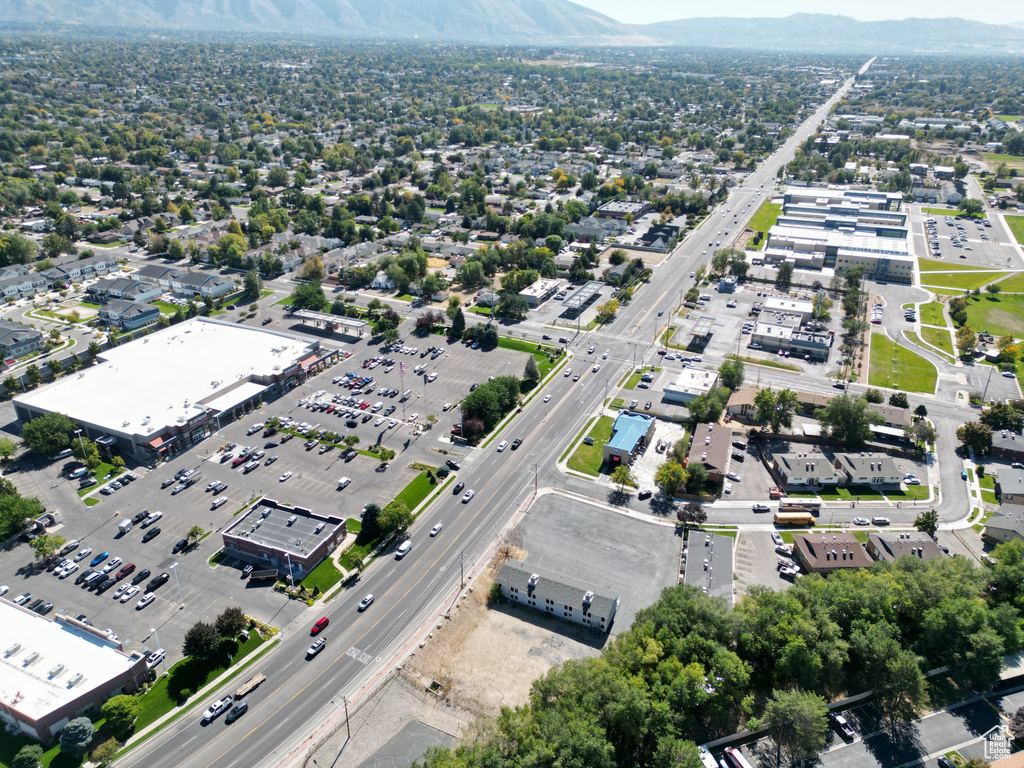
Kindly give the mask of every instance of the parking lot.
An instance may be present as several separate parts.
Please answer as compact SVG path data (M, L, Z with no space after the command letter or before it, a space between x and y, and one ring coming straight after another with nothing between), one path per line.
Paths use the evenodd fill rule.
M714 597L721 597L731 606L733 602L733 539L728 536L698 531L689 531L685 556L685 567L684 582L697 588Z
M458 420L458 408L443 412L444 403L457 404L473 384L498 375L522 376L526 354L508 349L474 350L461 344L447 345L441 336L406 341L412 346L440 346L446 351L434 359L419 354L385 353L397 361L393 370L361 368L363 360L383 353L365 342L349 347L353 355L153 470L128 464L138 479L109 495L93 494L98 503L88 507L77 497L78 482L59 475L64 462L47 462L24 456L13 479L24 494L38 495L48 509L61 511L64 523L50 532L94 550L136 565L136 574L147 568L155 575L169 573L151 605L137 609L138 595L124 604L114 597L116 586L100 596L74 580L87 570L91 558L81 561L78 572L63 580L40 568L27 544L18 543L0 559L0 585L10 586L9 598L27 592L54 604L53 610L85 615L96 627L113 629L128 650L156 647L157 635L171 665L180 658L183 633L198 619L210 621L226 607L235 605L261 621L282 627L307 609L303 602L288 600L270 588L248 587L241 575L242 561L226 561L213 568L208 561L221 547L220 533L251 497L261 495L322 512L357 518L365 503L385 504L419 472L409 464L441 465L446 458L464 458L470 451L449 443L449 427ZM359 418L355 428L345 428L346 418L298 405L323 390L322 400L350 391L332 382L348 372L374 376L373 386L413 390L405 404L405 421L399 395L393 398L365 395L395 405L400 423L392 428ZM320 454L318 447L307 450L299 436L281 443L282 433L264 438L262 431L247 434L250 428L274 415L361 437L358 449L379 441L397 454L386 471L375 457L359 454L346 463L337 448ZM230 442L263 450L258 468L246 473L219 459ZM118 524L144 511L164 513L155 524L119 535ZM202 476L195 484L177 493L163 483L185 468L197 469ZM172 554L174 545L196 524L209 533L194 549ZM207 485L219 481L228 485L222 492L207 491ZM426 429L428 413L439 417L433 429ZM428 363L421 376L412 375L413 366ZM338 479L350 476L351 484L339 491ZM215 510L212 500L223 495L229 499ZM398 362L406 362L406 375L402 379Z
M792 556L779 554L769 532L752 531L738 533L735 545L735 564L733 568L737 598L749 592L751 586L765 586L777 591L787 588L792 584L792 580L788 580L781 575L779 567L780 562L793 562Z
M542 567L584 584L591 584L618 593L620 602L611 631L617 634L632 626L637 611L654 603L663 589L677 584L682 540L673 527L652 524L621 515L604 507L553 494L540 496L531 506L522 523L525 533L524 548L527 552L526 563Z
M1000 242L1000 230L994 226L985 226L983 222L944 216L913 213L909 218L912 233L914 252L936 259L946 259L976 265L980 268L1005 267L1014 254L1012 245ZM934 224L927 222L928 218L934 219Z

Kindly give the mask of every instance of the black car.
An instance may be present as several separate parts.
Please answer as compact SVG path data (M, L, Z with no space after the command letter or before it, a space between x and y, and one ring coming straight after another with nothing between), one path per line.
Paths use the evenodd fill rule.
M51 554L45 558L44 565L47 571L51 572L55 570L57 566L62 560L60 556L55 554Z
M96 588L96 593L100 594L104 592L117 583L117 579L111 576L100 582Z
M151 540L161 533L161 529L158 527L153 527L148 530L142 537L142 542L145 543Z
M652 492L649 490L640 490L637 496L638 500L644 500L649 498L652 496Z
M453 488L453 495L457 495L465 486L465 482L458 482Z
M37 608L36 612L41 615L45 615L51 611L53 607L53 602L47 602Z
M856 735L853 729L843 715L834 712L829 714L828 718L832 726L846 742L852 741Z
M36 611L40 606L44 604L45 601L42 599L37 599L26 607L31 611Z
M225 723L230 723L242 716L248 709L248 703L244 701L241 702L231 709L225 717Z
M180 552L185 549L188 545L187 539L181 539L176 543L172 549L172 554L176 554Z
M455 460L449 459L445 463L449 469L457 471L461 468L459 463Z
M131 584L136 585L140 583L151 575L151 569L143 569L132 579Z
M153 592L169 580L169 575L167 572L163 572L148 583L145 590L147 592Z
M522 443L522 439L517 437L513 440L511 444L511 448L512 450L516 450Z
M138 524L140 523L149 516L149 510L145 510L140 512L133 516L132 520L133 524Z
M87 577L96 572L92 569L84 571L77 576L74 583L79 586Z

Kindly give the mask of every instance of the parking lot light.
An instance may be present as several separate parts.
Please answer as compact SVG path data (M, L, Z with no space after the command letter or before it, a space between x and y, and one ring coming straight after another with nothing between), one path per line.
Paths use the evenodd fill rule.
M183 597L177 572L178 561L171 564L170 569L174 572L176 583L179 593L179 602L183 608Z

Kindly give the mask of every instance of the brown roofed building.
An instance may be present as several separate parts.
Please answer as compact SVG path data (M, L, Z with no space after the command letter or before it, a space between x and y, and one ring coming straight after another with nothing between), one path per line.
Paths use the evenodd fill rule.
M794 534L794 558L806 573L815 573L825 575L843 569L852 569L869 567L873 562L861 544L854 535L846 533L834 534Z
M906 533L869 533L866 548L867 552L875 559L893 563L898 557L908 556L923 560L928 560L945 556L936 543L929 535L920 532Z
M731 444L733 433L730 428L715 424L700 423L695 426L693 438L688 456L687 467L699 462L704 465L711 480L715 482L721 482L728 471L732 448Z

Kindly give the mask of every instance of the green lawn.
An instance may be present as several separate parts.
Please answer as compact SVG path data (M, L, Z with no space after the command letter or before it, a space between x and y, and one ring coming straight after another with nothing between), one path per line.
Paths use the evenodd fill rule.
M782 205L765 200L751 218L748 227L753 230L767 233L771 227L776 224L778 218L782 211Z
M963 215L963 212L956 209L940 208L922 208L922 213L933 215L948 216L946 215L952 216Z
M568 468L592 476L598 476L603 460L603 446L610 439L614 420L609 416L601 416L587 435L595 440L593 445L586 445L582 441L568 461Z
M945 326L946 322L944 312L944 305L939 302L929 302L920 306L920 318L922 323L928 325Z
M183 660L171 667L169 674L161 676L141 700L141 710L136 723L137 732L177 707L180 699L180 691L187 689L194 693L203 687L207 681L218 676L228 667L237 665L265 642L259 632L251 631L249 640L239 645L233 654L232 662L228 665L226 656L218 654L218 660L213 666L196 664L188 659Z
M922 285L929 286L939 286L951 288L959 288L963 290L972 290L988 283L1006 276L1008 272L983 271L966 273L947 272L940 272L922 273Z
M932 259L919 257L919 268L922 273L937 272L975 271L984 270L986 268L963 263Z
M952 357L955 357L952 340L949 331L945 329L935 328L925 326L921 328L921 335L925 341L947 353Z
M986 162L993 163L1005 163L1010 166L1019 166L1024 165L1024 157L1006 154L994 153L981 153Z
M930 486L926 485L908 485L905 490L900 490L886 491L886 496L891 500L897 501L910 500L924 500L930 495Z
M1015 237L1018 243L1024 245L1024 216L1015 216L1007 215L1004 218L1008 226Z
M301 585L312 591L315 586L318 586L321 594L325 594L336 584L340 581L343 575L334 564L333 559L329 557L324 560L315 568L301 581Z
M410 511L414 510L431 492L436 486L431 484L426 471L422 471L401 491L396 495L395 500L404 502Z
M994 477L988 474L979 477L978 482L979 486L984 489L993 490L994 492L994 486L995 484Z
M983 501L994 504L998 503L995 493L993 491L983 490L982 489L981 494Z
M289 295L274 303L276 305L291 306L293 302L293 299L291 295Z
M837 487L833 493L823 492L819 494L823 500L864 501L878 501L884 498L883 492L869 486L852 486L850 487Z
M993 115L998 119L1002 120L1005 122L1015 122L1023 118L1024 116L1020 115Z
M98 483L85 489L77 491L79 497L84 497L99 490L108 481L103 479L110 473L112 481L115 473L113 465L102 461L91 473L96 479ZM120 474L124 470L120 470L115 474Z
M754 364L789 371L800 372L801 370L798 366L790 364L778 362L774 360L750 357L731 354L726 357L732 359L737 359Z
M930 287L929 290L933 293L944 296L964 296L964 290L952 289L946 289L942 288Z
M934 366L926 359L906 348L898 345L882 333L874 333L871 338L869 386L888 387L909 392L934 392L937 379L937 372Z
M347 571L351 571L355 569L358 563L364 559L378 544L377 539L363 544L354 544L340 559L340 565Z
M1024 292L1024 273L1017 273L1004 280L999 282L998 284L1002 292L1017 293Z
M967 307L968 325L977 332L987 331L996 336L1009 335L1024 337L1024 296L1015 294L984 294L967 299Z
M523 352L534 356L542 381L557 363L557 359L554 363L549 360L548 351L554 348L546 345L540 345L530 342L503 337L499 337L498 347Z

